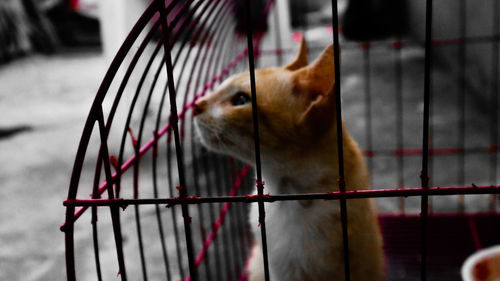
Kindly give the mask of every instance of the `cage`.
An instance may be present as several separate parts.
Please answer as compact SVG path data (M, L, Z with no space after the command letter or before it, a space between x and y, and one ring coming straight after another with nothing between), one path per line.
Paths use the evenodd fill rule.
M122 280L245 280L247 262L253 241L247 220L248 204L269 204L284 200L339 200L342 218L348 216L345 206L350 199L376 197L381 210L379 221L383 231L387 280L458 280L461 263L475 250L499 243L500 217L497 212L498 176L498 59L499 7L496 1L490 2L492 23L486 36L474 37L466 33L466 1L455 4L462 13L456 20L462 31L455 37L433 38L433 2L427 0L422 24L425 28L425 39L421 41L397 35L391 39L360 43L343 39L339 26L337 2L332 2L332 22L319 28L321 39L308 47L312 57L332 41L335 47L336 84L338 94L337 113L343 114L346 125L363 149L370 170L373 189L361 192L347 191L342 187L343 176L340 170L339 185L326 194L267 194L258 161L251 165L206 150L196 142L192 124L192 106L196 100L211 90L231 74L256 67L283 64L294 54L295 48L283 43L288 39L281 32L283 1L166 1L154 0L146 9L119 50L102 82L88 116L77 153L66 202L66 220L61 228L65 234L67 279L72 280L103 280L118 277ZM480 98L470 86L467 48L478 43L489 51L491 83L480 85L479 90L488 93ZM456 51L456 74L436 63L441 52ZM344 272L349 281L349 258L345 251ZM339 61L338 46L342 46L342 67ZM264 240L266 236L264 219L261 229ZM313 36L306 27L302 36ZM342 228L345 234L347 221L343 219ZM344 238L344 249L348 248L348 240ZM257 187L258 195L249 196ZM257 156L259 139L255 137ZM340 155L339 168L344 163Z

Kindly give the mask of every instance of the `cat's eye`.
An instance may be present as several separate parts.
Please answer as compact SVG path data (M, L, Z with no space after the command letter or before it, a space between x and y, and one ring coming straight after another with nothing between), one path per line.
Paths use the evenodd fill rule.
M251 101L251 97L247 94L243 92L238 92L232 97L231 102L231 104L234 106L239 106L244 105L250 102Z

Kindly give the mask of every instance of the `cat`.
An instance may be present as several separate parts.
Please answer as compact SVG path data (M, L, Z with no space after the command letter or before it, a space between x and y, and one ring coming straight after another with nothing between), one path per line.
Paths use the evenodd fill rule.
M266 190L269 194L326 192L337 190L338 168L333 45L328 46L312 64L308 63L306 43L303 39L296 60L284 67L259 69L255 71L261 153L262 172ZM265 203L270 279L274 281L309 280L344 280L343 246L339 202L335 200L305 200ZM250 164L254 163L254 146L249 72L245 72L229 77L213 92L197 100L193 109L195 128L202 144L212 150L238 158ZM356 199L347 201L351 281L383 281L385 273L382 240L377 218L377 210L373 199ZM365 162L357 145L343 125L344 160L346 185L349 190L366 189L370 187ZM252 204L250 218L256 240L248 266L250 281L265 280L258 224L258 204Z

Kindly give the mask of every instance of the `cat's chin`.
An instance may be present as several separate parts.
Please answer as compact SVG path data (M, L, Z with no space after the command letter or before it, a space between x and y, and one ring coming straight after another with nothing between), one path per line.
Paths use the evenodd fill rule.
M208 128L198 120L196 118L194 123L195 127L195 130L198 141L205 147L210 150L215 151L221 153L229 153L224 149L228 144L235 145L224 137L214 132Z
M212 150L214 150L216 149L216 145L214 141L210 141L212 140L212 137L210 137L208 132L200 127L199 123L197 122L195 122L195 126L196 138L200 144L201 143L205 148Z
M199 142L206 148L210 150L215 152L232 156L236 156L234 152L231 148L235 145L230 145L224 141L220 140L223 138L219 137L213 136L200 135L199 138Z

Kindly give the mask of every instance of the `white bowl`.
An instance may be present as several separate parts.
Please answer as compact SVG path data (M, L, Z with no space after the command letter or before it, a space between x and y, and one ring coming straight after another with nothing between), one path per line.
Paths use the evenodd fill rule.
M500 281L500 245L499 245L481 250L468 257L462 266L461 273L463 281Z

